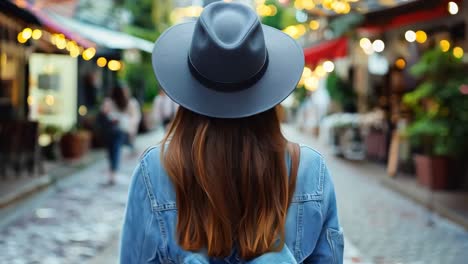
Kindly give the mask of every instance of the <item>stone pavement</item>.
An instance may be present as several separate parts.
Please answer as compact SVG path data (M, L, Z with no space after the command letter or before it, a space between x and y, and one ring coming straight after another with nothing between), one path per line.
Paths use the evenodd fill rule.
M48 264L63 263L81 263L92 258L97 255L113 241L118 240L118 233L120 229L127 196L127 191L131 174L137 163L139 155L131 156L125 151L122 158L121 171L115 186L107 187L102 185L106 180L108 166L107 161L101 161L68 177L50 188L45 195L38 195L36 199L40 200L25 208L16 208L22 213L13 220L0 227L0 263L14 264L19 263L44 263ZM161 137L161 133L144 135L138 139L137 148L143 150L148 146L157 143Z
M313 147L323 154L334 180L337 195L340 218L346 238L365 256L352 258L353 263L365 261L378 264L382 263L394 264L398 263L407 264L461 264L468 263L468 232L462 228L436 215L431 214L428 210L408 199L386 188L380 179L385 176L385 168L363 162L351 162L334 157L331 153L331 148L323 145L309 136L300 133L291 127L284 127L285 134L290 139ZM432 225L427 224L432 221Z
M402 264L432 263L443 264L463 264L468 258L468 233L459 227L437 216L433 216L434 225L428 227L427 222L430 215L425 209L382 186L377 176L385 173L383 169L366 164L347 162L330 155L327 148L314 141L309 137L300 134L291 127L284 127L287 137L312 146L323 153L335 182L340 212L340 218L346 235L345 263ZM124 160L118 185L106 188L99 185L104 179L107 167L106 162L100 162L69 177L59 184L38 202L26 210L14 220L4 226L0 226L0 263L71 263L109 264L118 262L118 235L124 211L128 185L131 173L137 162L136 157ZM139 141L141 149L158 141L158 137L153 135Z

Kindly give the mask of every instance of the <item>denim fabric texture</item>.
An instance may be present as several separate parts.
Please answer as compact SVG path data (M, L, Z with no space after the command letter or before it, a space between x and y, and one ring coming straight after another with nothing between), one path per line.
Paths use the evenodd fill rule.
M169 177L160 163L160 147L154 147L146 151L134 172L129 191L128 201L123 226L120 249L120 263L124 264L143 263L168 263L195 264L226 263L269 264L273 263L284 264L302 263L307 264L342 264L344 243L342 230L339 225L334 187L328 170L321 155L307 146L301 145L300 160L295 193L287 215L285 247L279 252L270 252L249 261L244 261L239 258L234 249L232 255L223 259L210 259L202 252L188 252L179 247L177 243L176 231L177 213L175 192ZM291 160L288 158L288 168Z

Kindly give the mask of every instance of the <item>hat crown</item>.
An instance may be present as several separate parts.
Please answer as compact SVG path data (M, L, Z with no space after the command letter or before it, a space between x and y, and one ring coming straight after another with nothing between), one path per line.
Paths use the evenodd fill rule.
M245 82L253 78L260 73L267 63L267 52L262 27L257 15L251 8L242 4L217 2L207 6L196 23L189 53L189 62L194 70L205 79L217 83L233 84Z

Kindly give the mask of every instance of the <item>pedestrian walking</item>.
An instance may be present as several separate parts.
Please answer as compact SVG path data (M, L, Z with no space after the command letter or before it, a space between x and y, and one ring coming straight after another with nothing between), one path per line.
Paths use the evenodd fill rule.
M159 95L155 97L153 105L153 116L155 121L159 124L166 130L168 126L171 122L175 115L178 107L178 105L165 94L164 91L160 90Z
M128 127L126 133L124 144L130 147L132 156L137 155L137 151L135 145L135 140L138 133L139 126L142 118L141 112L140 105L135 97L130 94L130 90L126 87L123 89L125 96L129 100L128 105L126 111L129 117L129 122Z
M248 6L234 3L216 2L206 6L197 21L176 25L164 32L156 42L152 56L154 72L164 91L180 106L161 144L146 151L135 170L130 187L121 240L120 263L182 263L186 264L231 263L343 263L343 235L339 225L334 188L329 173L321 155L309 147L289 142L283 136L275 107L295 89L304 68L304 57L302 49L292 38L280 31L261 24L255 12Z
M114 186L120 163L122 146L125 144L129 145L133 150L134 148L132 139L136 133L138 124L140 119L138 103L133 99L129 99L129 93L126 87L117 84L111 91L111 96L104 99L98 119L98 122L104 134L110 167L107 184Z

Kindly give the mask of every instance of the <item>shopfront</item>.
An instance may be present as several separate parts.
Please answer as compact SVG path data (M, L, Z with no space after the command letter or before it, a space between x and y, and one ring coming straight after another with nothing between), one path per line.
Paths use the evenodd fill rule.
M27 62L28 64L27 54L30 49L28 46L18 45L17 38L22 29L21 24L25 25L27 21L22 20L10 14L0 12L0 119L20 119L25 117L27 110L26 99L27 73Z

